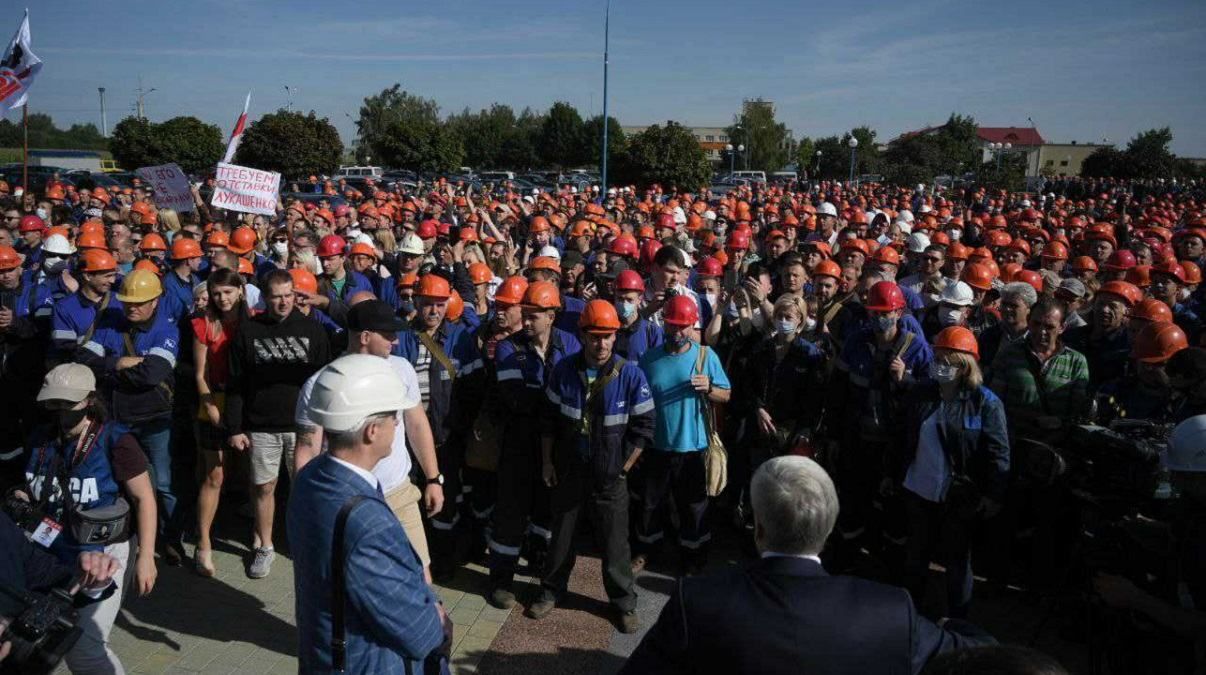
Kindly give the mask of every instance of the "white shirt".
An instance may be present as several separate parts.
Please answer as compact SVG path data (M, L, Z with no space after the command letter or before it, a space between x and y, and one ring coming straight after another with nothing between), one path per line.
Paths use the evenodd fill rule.
M760 556L763 559L778 557L794 557L809 560L821 565L821 561L818 556L806 554L793 554L770 551L763 551Z
M387 494L408 482L412 464L411 457L406 445L405 425L399 424L396 430L390 455L379 462L373 469L372 474L380 481L383 492ZM403 382L405 404L402 410L407 410L420 404L419 388L415 371L409 362L401 357L390 355L387 360ZM309 415L309 401L318 373L314 373L304 384L299 394L295 410L295 422L299 427L312 428L318 427ZM327 444L324 438L324 452Z
M363 479L376 491L378 484L378 480L376 476L360 467L337 457L332 456L333 460L343 466L354 472Z

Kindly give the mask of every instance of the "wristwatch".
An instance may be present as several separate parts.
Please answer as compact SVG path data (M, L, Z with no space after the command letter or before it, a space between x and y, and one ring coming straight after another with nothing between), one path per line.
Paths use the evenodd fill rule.
M424 487L432 485L436 485L443 486L445 483L445 478L442 473L438 473L434 478L429 478L425 479L424 483Z

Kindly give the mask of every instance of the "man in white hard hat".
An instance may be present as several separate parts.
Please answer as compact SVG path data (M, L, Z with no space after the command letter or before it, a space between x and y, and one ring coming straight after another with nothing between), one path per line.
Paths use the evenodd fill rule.
M329 450L311 460L297 475L287 514L288 535L295 552L295 591L301 672L426 672L424 664L443 659L451 639L451 623L424 577L422 566L402 527L388 506L373 469L392 453L401 410L409 406L404 383L387 360L370 354L345 354L320 371L311 390L309 416L324 432Z

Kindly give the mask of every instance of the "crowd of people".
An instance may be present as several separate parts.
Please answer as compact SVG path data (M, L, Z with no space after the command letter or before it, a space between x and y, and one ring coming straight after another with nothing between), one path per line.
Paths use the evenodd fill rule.
M743 186L722 194L660 186L517 193L504 183L479 188L441 180L410 189L371 182L364 190L313 176L308 185L322 199L282 202L273 216L222 211L206 205L213 181L194 186L194 211L159 210L145 185L110 191L50 183L42 194L23 193L0 181L0 341L0 475L7 497L35 507L37 517L17 523L65 562L101 549L132 570L138 593L153 592L157 561L213 576L213 527L221 503L251 516L247 576L268 577L276 556L275 509L284 484L291 487L286 529L295 566L302 670L328 669L345 659L355 670L385 672L421 662L446 642L448 623L427 584L450 580L467 561L489 567L489 603L544 619L565 596L581 532L590 531L603 558L603 585L622 633L638 632L636 577L650 564L686 578L704 575L714 530L730 522L751 553L814 557L831 573L856 572L903 586L920 605L934 561L945 567L945 617L967 618L977 577L1038 590L1060 587L1071 508L1044 459L1081 425L1143 419L1169 431L1166 488L1183 503L1180 593L1164 598L1113 574L1094 578L1106 604L1167 608L1165 631L1193 637L1202 624L1176 612L1206 606L1206 518L1206 193L1186 186L1073 182L1045 195L828 182ZM125 583L85 610L85 635L67 659L76 673L121 666L107 643ZM688 618L663 616L629 668L661 670L685 655L675 636ZM522 569L540 579L539 595L517 599L515 577ZM330 568L345 539L373 553ZM951 641L931 633L933 649L911 659L916 670ZM345 489L383 508L341 509ZM864 589L871 604L901 598ZM773 464L784 456L811 458L807 465Z

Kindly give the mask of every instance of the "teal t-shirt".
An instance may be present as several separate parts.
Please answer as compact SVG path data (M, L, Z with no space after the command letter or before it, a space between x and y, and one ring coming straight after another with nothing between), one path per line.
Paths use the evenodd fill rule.
M641 359L640 366L647 378L656 407L656 422L653 447L658 450L688 452L706 449L708 445L701 396L690 384L701 347L693 342L691 347L682 354L668 354L663 345L650 349ZM714 350L709 348L702 372L710 377L715 389L731 389L731 384Z

